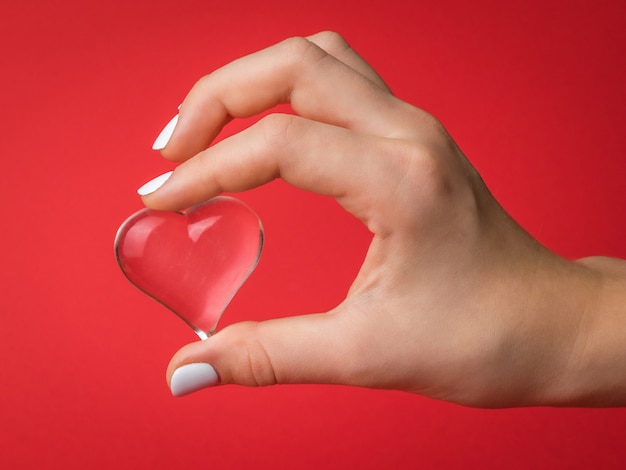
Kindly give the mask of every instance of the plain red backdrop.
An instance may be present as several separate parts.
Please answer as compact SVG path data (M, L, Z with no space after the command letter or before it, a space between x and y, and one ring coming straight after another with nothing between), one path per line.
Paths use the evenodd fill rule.
M221 387L181 399L171 398L163 374L171 354L196 337L182 322L131 286L116 266L111 245L118 225L141 205L134 189L172 166L148 148L195 80L230 60L288 37L329 29L341 32L380 72L397 95L432 112L444 122L506 209L539 240L567 258L596 254L626 257L624 126L626 122L626 4L622 1L419 1L215 2L187 0L86 2L71 0L57 2L4 0L0 6L0 88L2 175L0 191L2 261L0 267L0 467L60 469L302 468L625 468L626 410L534 409L488 411L469 409L402 393L329 386ZM268 241L259 267L228 308L221 324L327 310L342 299L368 247L369 233L333 202L277 183L239 195L261 215ZM239 130L245 123L235 123L228 132Z

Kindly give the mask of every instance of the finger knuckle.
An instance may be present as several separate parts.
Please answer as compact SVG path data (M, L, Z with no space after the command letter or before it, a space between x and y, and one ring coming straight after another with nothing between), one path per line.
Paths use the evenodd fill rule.
M235 383L241 385L253 387L272 385L278 383L271 358L260 337L259 324L254 322L244 322L230 327L237 334L228 340L228 350L232 352L229 359L229 364L222 377L223 383Z
M248 339L245 343L241 344L238 349L240 351L239 362L237 369L238 378L236 382L244 385L257 387L262 386L273 385L277 383L276 375L274 369L273 364L267 351L262 343L258 338L258 324L251 323L246 326L250 330L247 335Z
M287 39L282 42L281 46L286 57L288 57L293 60L299 60L306 56L313 50L318 49L314 43L303 37L298 36L294 36Z
M259 123L260 126L267 145L271 148L278 145L282 146L286 145L291 141L294 130L295 119L294 116L285 114L275 113L264 117Z
M327 30L316 34L314 38L316 43L322 48L332 55L350 48L349 44L347 42L343 37L343 36L336 32Z
M276 376L273 365L267 352L267 351L260 342L254 342L247 345L246 352L247 375L249 384L255 386L264 386L275 385L277 382Z
M444 160L428 146L411 142L397 143L387 150L386 159L388 166L387 176L391 176L394 182L391 191L387 194L382 202L384 206L390 208L387 214L393 211L396 229L402 227L412 230L428 224L432 221L432 217L441 212L442 207L452 201L454 180Z
M282 50L280 51L281 55L292 69L296 76L307 71L310 65L315 64L319 61L328 56L327 52L313 42L303 37L296 36L284 40L281 44Z
M411 185L419 189L423 200L428 201L439 201L450 193L452 185L450 174L444 160L429 146L416 145L409 154L406 175L406 184Z
M192 89L193 90L205 90L209 87L210 87L213 77L214 73L209 73L199 78L194 85Z

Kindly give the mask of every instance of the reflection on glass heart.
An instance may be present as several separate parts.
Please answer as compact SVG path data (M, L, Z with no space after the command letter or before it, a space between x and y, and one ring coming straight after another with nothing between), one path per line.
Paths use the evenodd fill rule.
M239 288L255 268L261 253L263 242L263 229L258 216L241 201L228 197L217 197L183 212L167 212L144 209L131 216L120 226L115 241L115 252L120 267L128 279L141 290L167 307L181 318L203 339L214 333L222 313Z

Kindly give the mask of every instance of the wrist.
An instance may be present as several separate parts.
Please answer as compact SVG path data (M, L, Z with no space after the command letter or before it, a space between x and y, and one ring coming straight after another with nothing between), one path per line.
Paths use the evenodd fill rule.
M596 407L626 406L626 330L623 325L626 314L626 265L624 261L608 258L594 257L579 260L574 263L578 268L586 273L587 283L587 296L580 315L580 321L576 331L576 338L562 376L561 396L556 405Z
M569 262L550 253L545 252L530 261L506 281L509 301L510 309L504 312L505 324L498 341L492 369L498 395L496 399L496 406L572 406L586 404L591 398L593 361L589 347L594 329L594 312L598 311L602 290L602 278L598 272L576 262Z

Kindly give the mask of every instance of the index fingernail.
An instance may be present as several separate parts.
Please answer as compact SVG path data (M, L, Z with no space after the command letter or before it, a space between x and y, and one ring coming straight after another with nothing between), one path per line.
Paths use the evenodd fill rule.
M141 196L145 196L154 192L160 188L169 178L172 175L173 171L170 171L155 178L149 181L140 187L136 192Z

